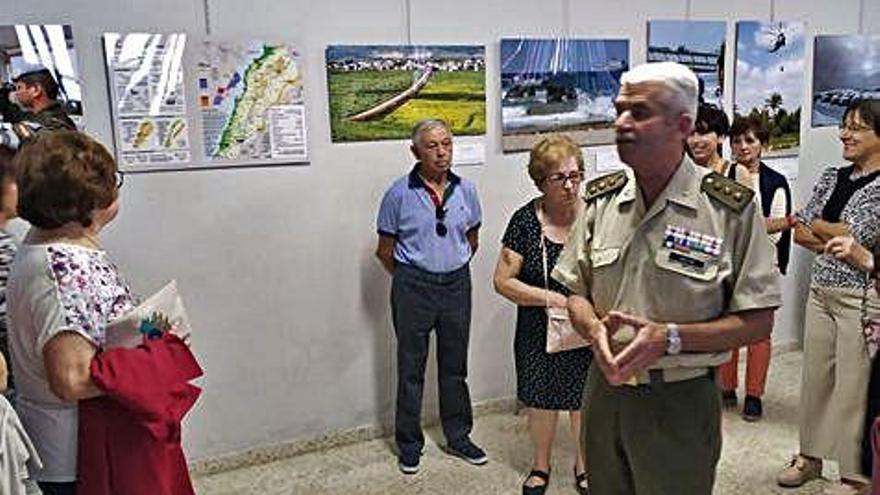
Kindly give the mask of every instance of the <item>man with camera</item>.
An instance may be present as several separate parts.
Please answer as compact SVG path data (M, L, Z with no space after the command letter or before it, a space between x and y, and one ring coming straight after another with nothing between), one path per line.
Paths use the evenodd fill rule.
M51 71L45 68L40 68L22 73L13 79L12 84L4 84L0 89L0 114L4 122L0 126L0 143L14 148L18 148L18 142L25 141L41 129L58 130L63 129L76 130L76 125L69 117L63 105L58 99L60 87ZM3 135L9 138L4 140ZM14 135L10 135L10 130Z

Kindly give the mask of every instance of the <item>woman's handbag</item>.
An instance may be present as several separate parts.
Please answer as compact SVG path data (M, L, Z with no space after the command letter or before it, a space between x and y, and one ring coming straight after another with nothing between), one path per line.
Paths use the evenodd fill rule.
M547 316L546 353L555 353L585 347L590 344L573 327L567 308L551 307L549 303L549 274L545 240L544 223L541 217L541 211L537 210L538 219L541 226L541 235L540 240L543 263L543 267L545 286L545 309Z

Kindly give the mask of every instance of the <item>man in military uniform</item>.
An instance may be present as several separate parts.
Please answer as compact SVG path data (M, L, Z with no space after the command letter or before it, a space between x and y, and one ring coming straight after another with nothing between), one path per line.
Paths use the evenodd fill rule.
M65 129L76 130L76 125L70 118L58 98L60 87L50 70L44 68L25 72L13 78L14 91L8 86L0 89L0 114L5 122L12 124L26 122L38 124L42 128L53 130ZM14 95L15 103L9 98Z
M719 392L714 380L714 367L729 359L729 349L767 338L772 328L774 311L781 303L778 279L762 218L748 188L693 163L684 153L685 138L690 134L696 114L698 82L694 74L684 66L667 62L641 65L624 74L615 104L618 116L615 124L618 153L631 170L602 177L587 184L587 207L574 226L552 275L574 292L568 304L573 324L592 341L594 357L586 389L583 430L591 490L596 495L619 494L711 494L721 443Z

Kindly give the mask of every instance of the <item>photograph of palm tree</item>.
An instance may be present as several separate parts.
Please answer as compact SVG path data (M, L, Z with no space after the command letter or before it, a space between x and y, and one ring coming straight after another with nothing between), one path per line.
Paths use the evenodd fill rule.
M800 122L803 94L804 66L804 24L799 22L772 22L742 21L737 23L736 36L736 56L734 90L734 117L752 116L761 119L771 133L766 156L797 156L799 147Z

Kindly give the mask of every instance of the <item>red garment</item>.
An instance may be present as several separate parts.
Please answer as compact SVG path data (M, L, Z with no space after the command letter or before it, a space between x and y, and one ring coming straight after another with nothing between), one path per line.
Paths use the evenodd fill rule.
M746 376L746 395L760 398L764 395L766 380L771 358L771 339L767 339L748 345ZM738 387L738 372L739 348L732 350L731 360L720 366L721 386L723 391L736 391Z
M200 394L200 389L186 382L203 375L202 370L187 346L176 336L166 333L160 339L147 340L135 349L115 348L96 354L90 365L92 381L105 392L106 396L79 402L78 493L90 495L194 495L181 443L181 420L192 407Z

